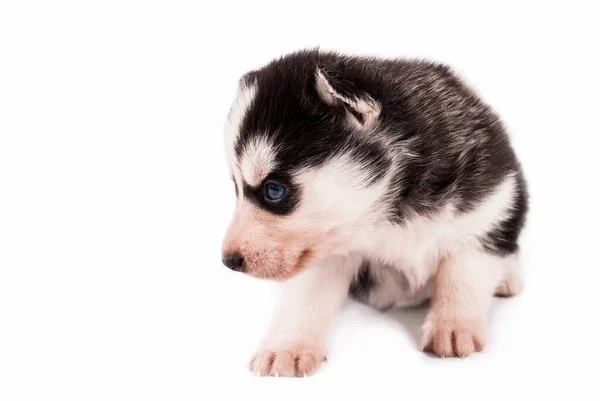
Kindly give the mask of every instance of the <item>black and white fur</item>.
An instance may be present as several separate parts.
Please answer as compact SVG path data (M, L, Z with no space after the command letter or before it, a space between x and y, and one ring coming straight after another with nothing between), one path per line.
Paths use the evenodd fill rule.
M523 174L504 127L496 113L444 65L424 61L354 57L313 50L290 54L244 76L226 126L227 155L237 194L236 213L223 245L226 265L254 276L282 280L283 294L279 310L250 368L261 375L303 375L312 373L325 357L325 337L328 324L349 294L379 309L432 301L423 329L422 347L441 356L465 356L483 348L485 315L493 295L514 295L521 289L517 241L527 213L527 193ZM274 203L265 197L265 183L275 182L286 187L284 198Z

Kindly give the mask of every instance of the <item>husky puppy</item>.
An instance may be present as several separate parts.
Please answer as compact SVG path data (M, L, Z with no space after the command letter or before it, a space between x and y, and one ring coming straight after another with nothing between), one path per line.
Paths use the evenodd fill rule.
M298 376L312 374L325 357L326 328L349 295L380 309L431 302L423 329L421 347L442 357L464 357L483 348L486 313L493 296L513 296L521 290L517 242L527 212L527 191L521 168L499 116L446 66L424 61L355 57L314 50L290 54L242 77L226 128L227 155L237 197L236 211L223 243L223 263L229 268L257 277L282 281L282 298L270 328L249 367L259 375Z

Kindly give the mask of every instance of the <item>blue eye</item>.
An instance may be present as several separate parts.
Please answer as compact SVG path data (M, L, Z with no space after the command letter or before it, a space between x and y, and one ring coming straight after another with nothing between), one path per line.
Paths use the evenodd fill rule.
M280 200L283 196L285 192L285 188L281 185L273 183L267 183L265 186L265 190L266 198L271 201L276 201Z

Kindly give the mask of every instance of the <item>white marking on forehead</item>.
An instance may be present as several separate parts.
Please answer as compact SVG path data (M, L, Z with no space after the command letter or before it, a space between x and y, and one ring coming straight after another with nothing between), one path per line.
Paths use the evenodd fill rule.
M253 84L240 86L237 97L233 104L229 113L225 129L225 141L228 163L231 169L233 168L235 160L235 144L244 118L256 95L256 83L251 83Z
M264 137L254 137L244 147L240 163L242 175L245 182L252 186L258 186L263 180L276 166L276 158L275 149L272 143Z

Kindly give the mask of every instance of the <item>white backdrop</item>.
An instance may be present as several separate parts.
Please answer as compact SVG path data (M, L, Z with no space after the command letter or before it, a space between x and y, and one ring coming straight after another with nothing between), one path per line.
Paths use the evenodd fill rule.
M151 1L53 2L3 1L0 5L0 400L88 400L297 399L358 398L407 399L503 399L553 395L579 399L598 399L598 287L600 267L598 252L599 99L598 13L591 2L567 2L561 7L544 2L478 2L473 4L409 2L238 2L159 2ZM522 243L527 288L519 298L494 301L486 351L464 360L441 360L418 352L417 341L424 310L396 311L382 314L351 301L337 318L329 338L329 361L312 378L298 379L256 378L245 369L275 307L275 285L226 270L220 263L220 243L234 207L234 191L225 164L222 127L240 75L284 53L318 44L321 48L368 55L426 57L452 64L505 119L530 183L532 201L529 221Z

